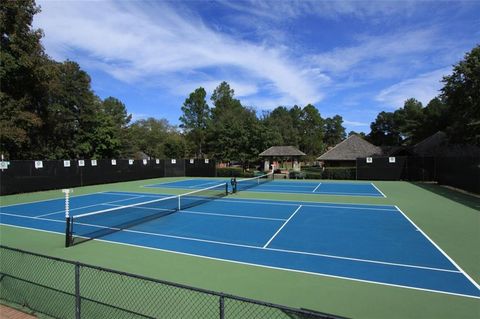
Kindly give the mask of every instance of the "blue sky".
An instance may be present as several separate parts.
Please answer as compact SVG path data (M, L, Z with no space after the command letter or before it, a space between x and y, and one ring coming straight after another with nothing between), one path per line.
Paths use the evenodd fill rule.
M173 124L179 124L180 108L189 93L201 85L210 94L221 81L228 81L244 105L256 108L259 112L282 106L314 104L324 118L340 113L348 130L369 132L369 125L380 111L391 111L403 105L405 99L415 97L425 104L439 92L442 76L450 74L453 65L463 58L464 54L480 43L480 1L279 1L233 1L37 1L43 11L34 18L34 26L44 30L45 36L42 41L47 53L57 61L74 60L91 75L94 92L102 98L113 96L123 101L135 119L150 117L166 118Z

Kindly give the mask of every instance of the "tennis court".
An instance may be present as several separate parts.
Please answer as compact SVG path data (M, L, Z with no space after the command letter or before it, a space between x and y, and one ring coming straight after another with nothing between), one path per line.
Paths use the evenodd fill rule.
M280 180L274 180L272 182L261 184L249 190L253 192L286 193L334 195L343 196L356 196L379 197L386 197L373 183L330 182L332 181L322 182L292 181ZM161 183L149 185L145 185L145 187L158 188L194 189L198 189L211 186L219 183L219 179L189 179L171 182ZM240 183L243 180L239 179Z
M85 220L79 219L73 229L74 236L94 238L114 243L257 266L372 283L467 297L480 298L480 288L466 273L396 206L242 199L232 196L212 198L213 194L200 204L193 205L185 204L174 213L162 203L178 202L178 196L113 191L74 196L70 202L70 216L86 216ZM66 226L64 202L62 198L1 207L1 224L64 234ZM134 214L137 222L127 226L124 213Z

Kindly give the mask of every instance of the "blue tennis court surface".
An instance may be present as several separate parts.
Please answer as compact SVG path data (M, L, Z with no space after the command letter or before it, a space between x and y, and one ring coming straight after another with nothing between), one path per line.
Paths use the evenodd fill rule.
M324 203L261 200L249 200L225 197L117 232L108 234L100 239L105 241L258 266L395 286L476 298L480 298L479 286L466 274L395 206L338 204ZM65 228L64 199L51 200L0 207L0 221L3 224L64 234ZM119 192L106 192L71 197L71 214L76 215L108 209L114 207L146 202L163 196L150 194ZM104 228L101 221L97 224L91 223L80 225L93 231Z
M259 185L254 188L247 190L254 192L289 193L312 194L355 196L384 197L386 196L372 183L320 182L312 182L277 180L276 180ZM222 182L228 182L227 180L211 179L189 179L177 181L148 185L144 187L164 188L198 189L216 185ZM237 179L240 181L243 179Z

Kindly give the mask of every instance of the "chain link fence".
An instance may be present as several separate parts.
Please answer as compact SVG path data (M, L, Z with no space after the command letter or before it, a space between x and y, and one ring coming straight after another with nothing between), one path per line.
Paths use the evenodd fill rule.
M26 307L34 311L56 318L140 318L233 318L288 319L341 318L332 315L296 309L191 287L75 262L28 252L0 245L0 300Z

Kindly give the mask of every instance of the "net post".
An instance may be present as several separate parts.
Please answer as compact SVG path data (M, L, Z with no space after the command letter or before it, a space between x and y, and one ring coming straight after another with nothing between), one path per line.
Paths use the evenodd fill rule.
M66 220L65 241L65 247L69 247L71 245L72 241L71 217L70 214L70 193L74 191L70 189L63 189L62 191L65 195L65 216Z
M179 194L178 199L178 211L182 210L181 209L181 197Z
M228 196L228 183L229 182L225 183L225 195Z

